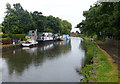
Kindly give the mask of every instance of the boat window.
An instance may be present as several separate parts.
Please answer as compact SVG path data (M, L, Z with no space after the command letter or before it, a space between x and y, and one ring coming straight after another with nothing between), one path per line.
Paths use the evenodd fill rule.
M31 42L28 41L25 42L26 44Z

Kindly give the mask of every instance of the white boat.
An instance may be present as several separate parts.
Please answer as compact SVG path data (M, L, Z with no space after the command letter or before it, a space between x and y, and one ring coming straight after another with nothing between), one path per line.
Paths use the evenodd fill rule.
M25 47L37 45L39 43L35 40L33 39L29 39L23 43L22 42L22 46L27 46Z
M50 37L44 36L46 37L42 37L40 38L44 41L49 41L53 40L53 37L48 36Z
M36 40L41 41L53 41L54 40L53 35L52 33L42 32L44 33L39 34L39 38Z

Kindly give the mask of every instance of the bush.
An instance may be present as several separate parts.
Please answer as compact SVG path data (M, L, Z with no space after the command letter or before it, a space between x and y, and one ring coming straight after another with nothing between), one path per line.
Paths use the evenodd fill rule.
M9 38L9 35L7 34L2 34L2 38Z
M15 39L21 39L21 40L25 39L26 34L10 34L10 36L9 34L10 38Z
M86 49L86 64L91 64L92 63L92 59L94 55L96 48L95 42L94 44L92 41L85 39L85 43L86 47L85 45Z

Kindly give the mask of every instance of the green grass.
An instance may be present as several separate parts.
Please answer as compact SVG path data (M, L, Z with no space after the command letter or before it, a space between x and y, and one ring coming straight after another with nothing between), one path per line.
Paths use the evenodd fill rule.
M80 34L76 35L74 34L69 35L72 37L84 37L84 36Z
M84 77L83 82L87 82L91 79L95 79L92 77L91 78L92 70L92 66L93 68L92 61L93 57L95 53L94 54L96 47L95 43L94 43L89 40L85 38L83 38L85 42L86 54L86 63L85 61L86 64L85 65L80 72L81 73L85 75L85 79Z
M86 38L83 39L85 39L86 51L86 65L82 68L83 69L79 72L85 75L86 76L83 80L83 82L88 82L89 80L93 80L93 82L118 82L118 70L116 64L114 64L111 57L100 49L94 42L90 41ZM93 73L92 70L93 65L95 68L96 66L96 72ZM98 64L92 64L91 61L94 61L92 60L96 60ZM91 76L91 74L95 74L97 76L93 77ZM94 58L92 57L98 57L96 58L92 59Z
M90 78L91 80L91 76L90 76L92 72L92 64L87 64L86 66L85 64L85 68L84 66L80 72L81 73L85 75L85 78L81 81L85 82L88 82L89 80Z
M96 73L97 76L95 78L97 82L118 82L118 71L117 67L115 63L113 63L112 59L109 55L97 48L97 51L96 56L99 58L96 59L98 62L99 63L96 67L97 72Z

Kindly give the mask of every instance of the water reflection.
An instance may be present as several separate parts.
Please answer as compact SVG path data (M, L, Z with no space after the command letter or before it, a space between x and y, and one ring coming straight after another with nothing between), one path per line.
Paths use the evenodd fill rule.
M28 69L31 64L35 64L33 65L38 66L42 65L42 64L44 61L45 60L57 58L57 57L61 55L58 54L68 53L70 50L70 42L68 41L61 41L61 42L45 43L42 44L36 47L31 47L33 48L28 47L24 47L20 49L14 50L14 49L3 54L3 58L5 58L8 65L9 70L9 74L17 73L17 74L21 75L25 69Z
M2 59L4 60L4 65L3 63L4 68L3 75L3 81L6 82L79 82L81 78L83 78L84 77L77 72L76 73L77 69L79 71L84 63L84 58L85 52L84 54L84 49L82 49L81 40L83 39L79 38L71 38L71 40L64 41L52 42L42 43L35 47L30 47L14 48L9 48L8 51L2 50L6 52L3 52L2 55L3 55Z
M38 47L34 47L32 48L28 47L24 47L21 49L27 51L25 52L31 54L29 55L36 54L37 56L37 51Z
M81 47L84 51L86 48L85 41L82 39L81 38L80 49Z

